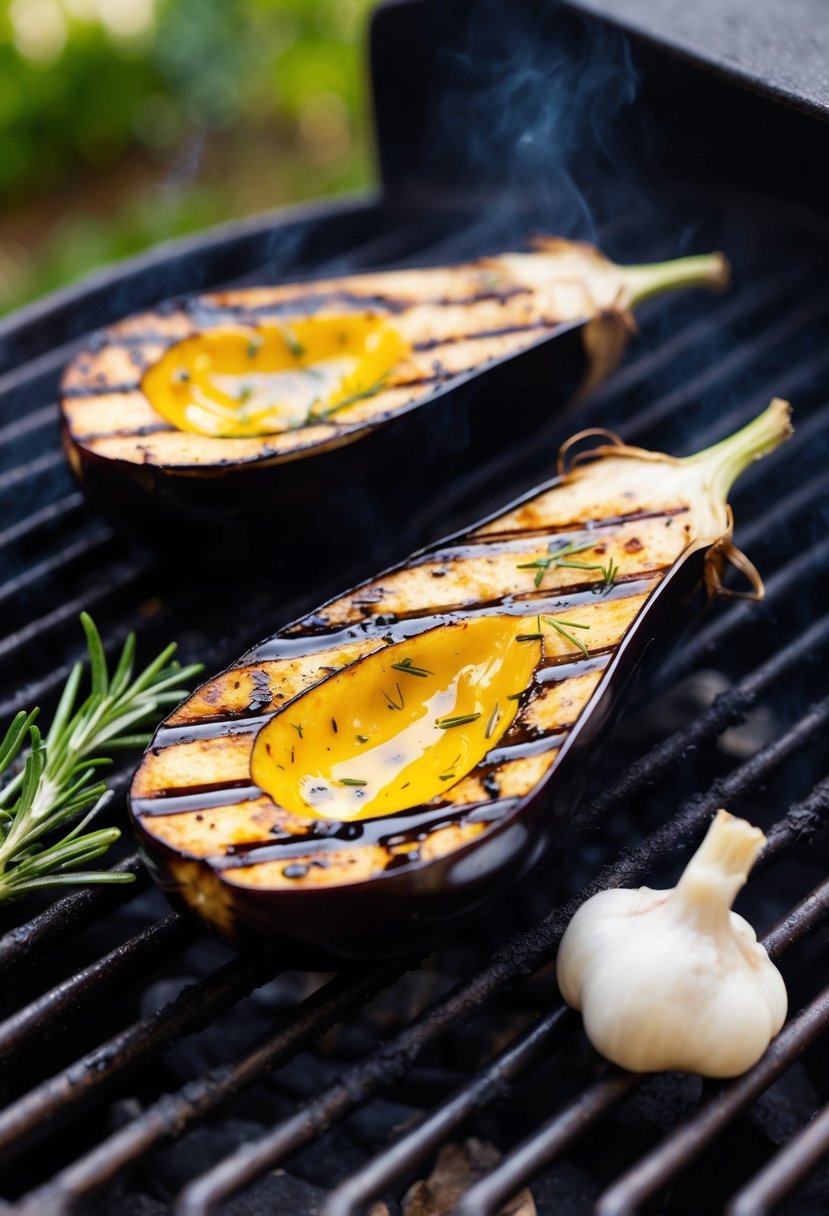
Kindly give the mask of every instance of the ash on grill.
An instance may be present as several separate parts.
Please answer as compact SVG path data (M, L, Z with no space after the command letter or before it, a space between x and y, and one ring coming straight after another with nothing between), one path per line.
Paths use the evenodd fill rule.
M635 51L645 84L624 121L649 154L631 191L610 169L562 195L562 159L551 178L529 182L522 156L509 162L510 207L463 210L438 205L443 187L490 181L511 141L498 126L493 171L469 164L473 139L423 140L425 117L441 87L471 123L482 84L503 80L504 61L529 38L549 72L527 73L513 99L540 105L563 62L575 79L591 61L580 24L563 58L559 15L510 5L509 38L480 24L471 56L453 59L451 46L470 25L462 4L445 5L432 26L418 1L382 9L372 31L384 193L378 200L339 205L287 220L271 217L143 259L0 325L1 566L3 717L22 704L53 703L76 650L78 609L93 609L112 648L134 626L144 651L177 634L185 657L218 669L256 638L377 566L377 554L249 573L243 593L216 575L182 575L90 514L69 479L59 450L54 392L62 364L91 328L172 293L225 283L458 258L505 246L537 227L566 226L624 261L678 252L673 233L734 256L736 289L722 300L687 299L644 312L639 343L616 378L581 413L578 424L612 426L630 441L670 451L696 449L736 428L777 393L795 403L796 439L742 481L734 498L738 541L766 575L766 604L721 603L640 681L568 835L538 873L466 933L440 943L430 957L349 969L334 977L280 973L278 957L238 958L171 914L127 851L119 863L140 874L135 886L87 891L3 911L0 1150L5 1200L27 1216L73 1211L149 1216L175 1209L184 1216L211 1212L312 1214L418 1211L406 1191L440 1162L478 1159L482 1168L461 1202L465 1216L493 1213L528 1184L540 1216L633 1212L656 1200L670 1216L722 1210L743 1216L775 1209L796 1216L826 1211L829 1177L819 1161L829 1147L829 1075L819 1037L829 1026L827 823L829 796L821 744L829 724L827 574L829 302L823 222L807 209L811 184L782 171L782 157L808 146L808 133L773 144L780 174L799 205L768 204L737 186L757 182L755 133L727 148L732 117L772 103L740 98L654 51ZM749 816L770 839L741 905L785 973L793 1015L762 1061L745 1077L721 1086L675 1075L638 1079L602 1065L557 997L551 960L570 913L598 885L671 883L719 805ZM549 474L556 442L574 427L562 420L496 477L466 482L420 529L434 537L481 515ZM601 34L599 59L614 72L628 64L629 50ZM717 167L706 188L680 189L675 170L698 177L703 162ZM592 199L596 233L578 229L584 198ZM474 1138L491 1148L440 1151ZM554 144L565 129L532 128Z

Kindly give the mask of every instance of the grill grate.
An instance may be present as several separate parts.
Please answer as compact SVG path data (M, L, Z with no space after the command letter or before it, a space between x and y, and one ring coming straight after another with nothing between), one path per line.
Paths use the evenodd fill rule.
M498 1009L552 958L565 925L579 903L601 887L651 882L693 844L716 807L748 802L769 835L755 887L772 887L776 912L791 907L764 938L773 956L788 957L829 918L829 882L804 895L816 862L810 855L829 816L829 787L813 749L829 725L829 703L813 660L829 648L829 614L822 614L829 541L817 524L829 487L821 456L829 434L829 408L821 394L829 295L818 273L822 249L791 231L785 266L755 283L751 272L779 232L758 215L750 238L741 235L742 287L721 301L687 300L644 312L641 340L616 379L592 400L579 423L616 427L631 441L672 449L699 447L739 426L775 393L793 395L798 430L792 443L742 480L736 496L737 537L768 574L766 606L728 603L679 645L637 693L592 791L571 824L565 847L584 837L570 884L552 868L515 897L515 912L503 932L490 922L467 938L453 987L281 1120L188 1184L175 1209L182 1216L201 1216L395 1086L444 1039L458 1035L485 1010ZM76 892L53 903L0 937L0 970L17 1001L0 1024L0 1059L11 1068L6 1106L0 1113L0 1161L18 1161L8 1196L24 1216L95 1210L96 1194L172 1138L182 1136L344 1021L359 1023L371 1001L420 962L412 958L344 971L284 1014L259 1042L244 1045L179 1085L143 1080L171 1046L227 1014L279 973L278 958L231 958L208 950L207 972L161 1008L141 1014L134 993L151 973L200 948L196 933L149 892L135 856L117 863L140 876L137 885ZM370 555L299 590L288 573L253 581L246 597L223 593L220 580L190 582L92 517L70 483L57 448L54 394L58 370L83 329L112 315L113 304L101 290L85 300L85 320L69 307L27 319L22 330L29 362L3 374L0 423L6 467L0 472L4 527L0 535L1 672L8 690L0 712L54 699L75 655L77 612L92 606L111 651L128 628L137 628L144 650L178 631L186 655L217 669L277 621L291 617L376 565ZM554 1001L551 980L536 998L508 1044L479 1062L469 1078L429 1096L419 1123L388 1143L372 1145L363 1169L332 1182L325 1216L360 1213L376 1198L398 1193L418 1165L490 1109L513 1110L529 1078L552 1061L570 1086L552 1116L547 1109L463 1200L463 1216L495 1213L504 1201L589 1137L642 1087L642 1079L600 1065L582 1046L563 1059L558 1048L579 1042L578 1019ZM235 281L464 256L493 233L457 217L410 217L379 206L304 219L298 230L261 228L241 239ZM597 1209L605 1216L632 1212L660 1192L718 1136L731 1134L742 1112L803 1054L829 1023L829 989L813 994L828 977L819 967L804 988L805 1005L750 1074L717 1090L659 1143L652 1138L609 1176ZM748 1216L789 1192L829 1146L824 1114L759 1172L743 1171L731 1216ZM683 677L713 665L732 681L716 698L683 714L671 734L644 750L648 703L660 693L670 697ZM434 535L489 509L549 473L549 446L526 451L519 486L506 466L502 484L486 485L470 515L469 488L431 526ZM192 257L159 274L157 263L108 280L133 307L193 279ZM761 712L772 715L774 729L734 765L718 743L725 731ZM111 1097L130 1093L130 1078L148 1093L141 1112L115 1131L100 1119ZM227 242L205 247L199 282L227 280L233 248ZM54 1155L53 1177L26 1168L26 1150L45 1141ZM603 234L602 245L629 249L640 220L635 216ZM705 240L730 244L716 208ZM624 738L636 730L638 760L627 765ZM56 1148L55 1130L72 1125L66 1149ZM539 888L549 880L561 904L537 916L554 901ZM88 1132L75 1126L81 1111L94 1113ZM130 774L123 770L112 781L122 795ZM672 1197L668 1212L694 1211Z

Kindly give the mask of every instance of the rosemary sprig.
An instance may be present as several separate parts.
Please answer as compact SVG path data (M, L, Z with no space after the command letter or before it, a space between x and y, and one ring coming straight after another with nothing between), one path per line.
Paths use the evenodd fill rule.
M171 660L176 647L169 646L140 674L134 677L135 635L129 634L111 678L100 636L90 617L83 612L80 619L86 637L91 679L90 694L77 704L84 665L79 661L72 668L46 737L34 723L39 710L18 712L0 743L0 902L12 900L40 887L132 881L131 875L82 868L103 854L121 834L117 827L84 831L111 796L103 782L94 780L98 768L112 762L108 754L122 749L145 746L150 737L134 731L165 708L178 702L188 691L182 684L201 670L200 664L182 668ZM70 824L69 831L55 839L54 833Z
M362 787L367 786L367 780L345 777L340 779L340 784L345 786Z

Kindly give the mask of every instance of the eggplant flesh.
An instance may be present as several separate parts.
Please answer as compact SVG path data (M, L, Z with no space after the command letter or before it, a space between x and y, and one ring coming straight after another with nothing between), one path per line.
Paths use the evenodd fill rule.
M239 944L263 936L280 941L301 960L394 954L428 941L515 881L544 852L581 794L589 761L647 647L670 639L681 602L702 579L714 586L730 549L729 487L750 461L771 450L790 433L788 405L777 400L748 427L699 455L680 460L623 446L607 448L505 511L463 534L432 546L276 633L183 702L158 730L133 780L129 803L142 850L156 880L175 902Z
M591 387L609 373L622 353L629 331L629 309L652 294L688 285L724 286L729 268L720 253L652 266L617 267L590 246L547 237L530 253L507 253L461 265L370 274L205 295L136 315L103 331L65 370L61 393L63 439L69 460L80 481L100 500L112 495L128 508L147 497L202 515L254 516L269 502L301 502L309 484L346 487L422 450L425 468L464 452L474 462L536 429L578 386ZM511 388L528 396L519 417L489 416L482 406L483 381L508 364ZM555 335L566 348L565 367L547 349ZM543 408L530 402L530 393L547 385ZM369 447L355 463L353 447Z

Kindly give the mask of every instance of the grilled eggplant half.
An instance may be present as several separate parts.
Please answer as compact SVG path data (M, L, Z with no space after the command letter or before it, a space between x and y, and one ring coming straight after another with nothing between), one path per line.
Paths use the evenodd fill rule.
M349 488L383 506L400 494L401 475L416 480L428 468L432 486L442 470L457 477L459 459L472 468L540 428L581 381L590 388L616 365L630 329L630 309L647 297L686 285L724 286L729 270L721 253L650 266L617 267L590 246L548 237L528 253L507 253L462 265L387 272L226 292L185 300L128 319L105 330L67 368L61 385L64 443L74 471L93 494L144 511L165 504L220 518L261 517L265 507L313 505L317 517L322 503L350 512ZM484 390L505 386L521 396L521 408L507 419Z
M131 784L131 811L143 852L155 878L179 906L194 910L220 932L240 943L260 934L301 945L300 957L390 955L422 942L475 910L534 863L580 795L592 753L646 647L669 641L680 603L703 577L713 589L731 549L730 485L750 462L779 444L790 432L788 404L777 400L745 429L698 455L679 459L623 446L603 447L541 490L472 530L431 547L275 634L183 702L158 730Z

